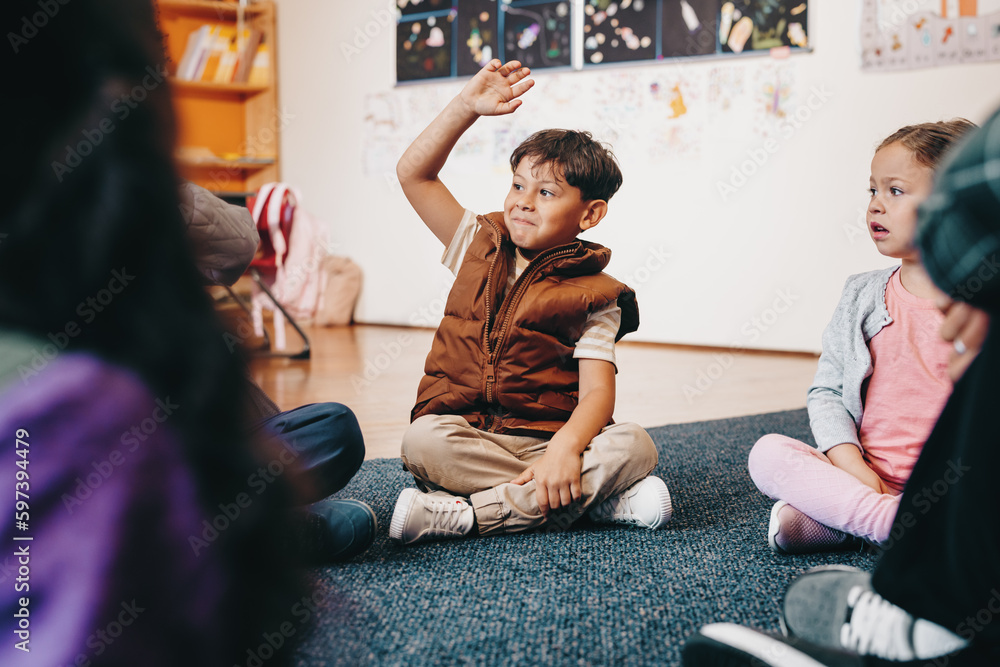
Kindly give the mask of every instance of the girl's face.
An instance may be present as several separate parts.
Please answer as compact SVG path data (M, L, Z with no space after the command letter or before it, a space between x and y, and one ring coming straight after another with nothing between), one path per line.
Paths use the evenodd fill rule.
M894 143L879 150L874 156L871 164L870 189L871 197L867 210L866 218L871 236L881 254L898 259L919 261L919 256L915 243L918 205L930 194L933 184L933 169L918 162L912 151L899 143Z

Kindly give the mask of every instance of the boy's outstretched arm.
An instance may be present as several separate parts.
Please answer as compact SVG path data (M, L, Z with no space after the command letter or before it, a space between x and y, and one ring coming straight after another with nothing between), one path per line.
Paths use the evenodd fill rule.
M608 361L584 358L579 360L579 402L568 421L551 439L543 456L511 482L520 485L534 479L536 483L536 495L542 514L548 514L549 510L567 506L582 497L581 475L582 467L582 454L591 442L612 419L615 401L615 365Z
M522 103L519 97L534 85L534 81L526 78L531 71L515 60L504 64L495 58L476 74L461 91L404 152L397 165L396 172L404 193L414 209L428 227L445 246L450 243L463 216L464 209L440 180L438 174L459 138L480 116L510 114Z

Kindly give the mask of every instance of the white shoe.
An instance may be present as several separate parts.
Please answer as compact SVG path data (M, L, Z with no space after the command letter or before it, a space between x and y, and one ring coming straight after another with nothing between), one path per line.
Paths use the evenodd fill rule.
M423 493L413 488L407 488L402 491L396 503L389 530L389 538L405 545L440 538L453 538L468 535L476 521L473 510L466 500L458 497L439 494L432 495Z
M620 523L637 525L652 529L656 529L667 523L672 515L672 501L665 482L658 477L648 476L631 486L623 492L610 497L603 502L593 507L588 514L593 521L604 523Z
M848 607L852 610L850 619L841 626L840 645L861 655L872 655L895 661L930 659L943 656L968 646L966 641L943 627L922 619L916 619L900 608L863 586L855 586L849 591L847 599Z

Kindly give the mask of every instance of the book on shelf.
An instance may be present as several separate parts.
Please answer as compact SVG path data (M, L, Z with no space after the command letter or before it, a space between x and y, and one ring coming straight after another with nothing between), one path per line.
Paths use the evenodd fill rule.
M180 79L190 80L194 79L204 53L203 46L207 48L211 35L211 26L206 24L191 32L187 41L185 51L179 64L176 76Z
M263 33L254 29L250 31L249 36L239 54L233 78L232 80L237 83L245 83L249 81L249 77L258 51L262 43Z
M214 79L215 83L226 83L233 82L239 54L239 46L242 42L244 45L249 37L249 30L244 29L242 39L239 39L236 29L232 29L228 37L225 49L220 59L220 63L219 68Z
M268 85L270 62L268 44L262 40L253 58L247 82L251 84L260 85Z
M230 38L235 38L235 28L228 26L213 26L213 38L209 46L204 69L197 80L208 82L214 82L221 65L223 55L227 52Z
M207 30L203 33L203 37L199 43L194 66L191 72L190 80L197 81L201 80L208 65L211 52L219 31L219 26L206 26Z
M176 77L182 80L224 84L231 83L249 83L267 86L269 79L270 57L263 33L255 29L244 29L242 36L238 35L236 26L205 24L190 33L183 56L178 66Z

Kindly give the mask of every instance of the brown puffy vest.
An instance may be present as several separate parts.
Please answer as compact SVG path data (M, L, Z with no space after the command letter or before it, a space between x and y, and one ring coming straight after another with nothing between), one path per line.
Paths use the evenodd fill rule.
M606 247L580 240L539 253L508 291L506 285L515 250L504 225L502 212L478 217L481 226L465 256L447 302L443 318L426 361L411 420L426 414L451 414L463 416L473 427L502 433L551 434L563 426L578 403L579 376L574 347L590 314L616 302L623 314L616 340L637 329L639 321L634 291L603 272L612 254Z

